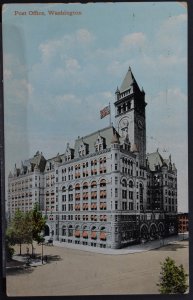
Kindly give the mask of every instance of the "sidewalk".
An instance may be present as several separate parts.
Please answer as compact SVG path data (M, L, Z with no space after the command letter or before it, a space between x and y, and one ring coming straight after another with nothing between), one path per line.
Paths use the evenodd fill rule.
M23 256L17 255L13 255L13 259L14 265L13 263L9 266L5 267L8 269L13 268L17 268L28 267L26 264L27 260L27 256L21 255ZM30 261L29 266L30 267L34 267L42 265L42 260L37 258L32 259L31 257ZM44 263L45 264L46 264L45 260Z
M181 234L177 236L173 236L158 240L153 241L149 241L144 244L133 245L120 249L99 248L97 247L88 246L76 244L71 244L63 242L55 241L53 242L54 246L61 247L63 247L71 249L84 251L97 253L101 254L112 255L119 255L137 253L144 252L155 249L160 248L172 243L176 243L183 240L188 238L188 236L186 235L181 235Z

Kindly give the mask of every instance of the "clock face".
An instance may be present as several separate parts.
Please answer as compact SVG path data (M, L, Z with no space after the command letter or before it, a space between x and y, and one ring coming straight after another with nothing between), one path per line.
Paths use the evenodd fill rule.
M120 129L127 128L128 128L129 123L128 118L124 118L120 120L119 125Z

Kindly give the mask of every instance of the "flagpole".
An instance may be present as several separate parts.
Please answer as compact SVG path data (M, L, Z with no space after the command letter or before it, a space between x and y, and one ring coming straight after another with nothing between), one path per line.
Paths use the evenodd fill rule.
M111 125L111 110L110 101L109 103L109 110L110 112L109 117L110 127Z

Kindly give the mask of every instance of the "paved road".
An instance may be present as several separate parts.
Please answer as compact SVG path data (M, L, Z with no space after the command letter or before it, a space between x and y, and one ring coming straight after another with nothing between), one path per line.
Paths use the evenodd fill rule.
M122 294L156 294L158 291L156 284L159 280L160 264L167 256L173 257L178 264L183 264L188 274L188 241L177 241L161 248L143 252L130 253L123 255L106 255L92 252L82 251L68 248L53 246L44 246L44 254L48 256L48 264L42 265L24 270L8 270L7 277L7 292L8 296L33 296L66 295L89 295ZM41 247L36 246L36 253L41 254Z

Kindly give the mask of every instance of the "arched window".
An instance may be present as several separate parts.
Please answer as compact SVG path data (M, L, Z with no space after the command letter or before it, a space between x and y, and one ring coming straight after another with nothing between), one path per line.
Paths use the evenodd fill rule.
M75 190L80 190L80 184L78 182L75 186Z
M96 228L94 225L91 229L91 239L97 239L97 235Z
M103 178L100 182L100 187L105 187L106 185L106 180L104 179Z
M85 182L83 184L83 189L88 189L88 184L89 183Z
M130 180L129 183L129 188L133 188L133 181Z
M65 236L66 236L66 228L65 224L62 228L62 235Z
M71 184L68 188L68 191L73 191L73 186Z
M122 187L127 187L127 183L126 179L123 179L122 182Z
M79 238L80 236L80 226L78 225L76 225L75 230L75 237Z
M66 187L64 185L62 188L62 192L66 192Z
M91 184L91 188L96 188L97 186L97 185L96 181L92 181Z
M73 228L71 224L68 228L68 236L70 236L68 237L73 236Z
M88 232L87 227L85 224L83 227L83 230L82 234L83 238L86 238L87 240L88 236Z
M142 225L141 229L140 230L140 234L142 239L148 239L149 234L148 233L148 229L147 225Z
M106 228L105 227L101 227L100 232L100 240L106 241Z
M150 227L150 236L151 238L155 238L157 234L157 226L154 224L153 223Z

